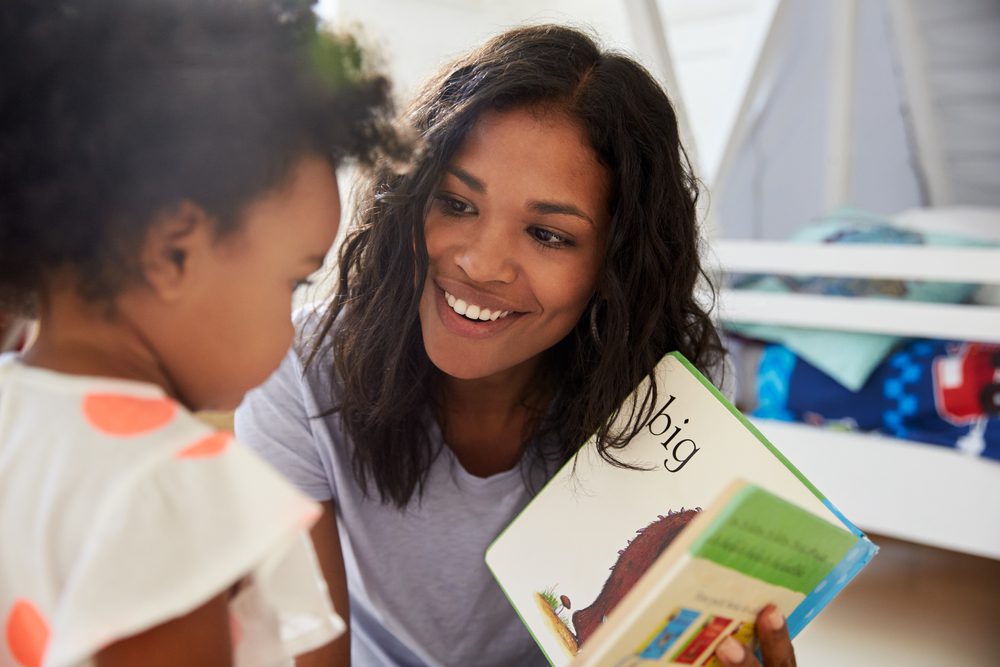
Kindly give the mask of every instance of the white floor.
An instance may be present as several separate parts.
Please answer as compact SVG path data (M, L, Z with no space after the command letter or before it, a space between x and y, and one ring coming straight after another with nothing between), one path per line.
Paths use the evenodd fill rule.
M871 537L882 549L872 562L795 641L798 664L804 667L925 667L951 665L966 667L1000 667L1000 561L970 556L876 536Z

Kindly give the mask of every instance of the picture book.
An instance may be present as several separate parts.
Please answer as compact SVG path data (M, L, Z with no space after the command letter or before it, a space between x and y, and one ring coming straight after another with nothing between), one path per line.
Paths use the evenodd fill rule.
M730 634L750 646L756 612L771 602L785 615L793 638L869 561L878 549L796 470L733 405L679 353L670 353L655 369L655 404L644 404L649 380L642 383L619 410L619 420L627 420L634 410L647 417L636 435L613 456L632 467L613 466L598 453L593 437L546 485L486 551L486 562L506 595L552 665L712 665L715 646Z

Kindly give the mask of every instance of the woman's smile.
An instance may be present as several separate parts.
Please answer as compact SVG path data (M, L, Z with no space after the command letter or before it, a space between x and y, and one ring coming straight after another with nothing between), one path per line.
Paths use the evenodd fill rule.
M468 303L464 300L453 295L445 291L444 295L449 306L457 313L471 320L488 321L495 321L500 318L509 316L513 311L496 309L492 310L486 307L473 303Z
M438 289L436 297L437 311L442 323L447 330L453 334L468 338L484 338L494 336L508 329L522 314L508 310L491 309L457 298L444 290Z

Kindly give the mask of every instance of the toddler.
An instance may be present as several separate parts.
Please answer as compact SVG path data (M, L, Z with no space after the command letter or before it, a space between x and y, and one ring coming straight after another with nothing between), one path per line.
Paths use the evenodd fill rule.
M319 267L336 234L340 208L335 169L341 159L394 151L385 80L366 71L353 41L319 33L310 3L278 0L154 1L103 0L5 1L0 9L0 61L5 63L0 111L0 311L29 310L41 321L37 339L26 351L0 357L0 665L278 665L331 640L344 625L333 611L307 532L321 509L225 432L215 432L191 415L191 410L232 408L276 368L292 341L292 291Z

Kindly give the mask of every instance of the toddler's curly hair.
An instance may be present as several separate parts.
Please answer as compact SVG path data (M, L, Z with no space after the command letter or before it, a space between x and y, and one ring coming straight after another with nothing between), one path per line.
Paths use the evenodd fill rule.
M219 236L237 229L243 207L285 181L294 165L307 154L325 156L334 166L347 157L371 164L376 154L401 157L407 148L392 126L387 79L371 72L355 39L322 32L307 0L5 0L0 6L0 59L5 69L0 85L0 304L27 304L44 291L55 272L69 271L84 298L109 298L139 276L137 254L151 221L184 201L194 202L214 218Z

